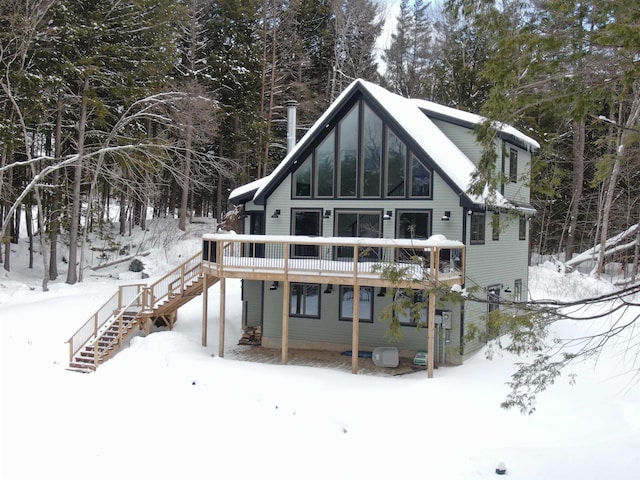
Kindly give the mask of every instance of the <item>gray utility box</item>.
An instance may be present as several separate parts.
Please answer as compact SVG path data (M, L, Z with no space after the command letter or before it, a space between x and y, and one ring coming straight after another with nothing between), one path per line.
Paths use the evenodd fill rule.
M388 367L397 367L399 364L399 355L397 347L379 347L374 349L372 355L372 359L373 363L377 366Z

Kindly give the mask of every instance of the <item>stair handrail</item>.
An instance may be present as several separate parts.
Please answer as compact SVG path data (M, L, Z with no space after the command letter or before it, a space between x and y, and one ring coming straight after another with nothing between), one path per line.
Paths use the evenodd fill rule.
M72 362L76 354L96 336L101 328L122 309L123 297L127 289L134 287L138 289L138 296L144 292L145 284L132 284L120 286L116 292L100 307L97 310L67 341L69 345L69 361Z
M141 303L139 298L143 298L146 293L143 285L139 284L134 285L141 287L138 292L127 305L121 307L111 322L105 322L104 327L105 330L117 322L118 324L118 337L117 345L121 347L123 339L123 322L125 314L134 311L130 308L135 305L140 309L136 312L136 316L140 314L144 308L144 299ZM96 366L100 363L98 359L102 359L105 355L100 355L98 348L99 348L98 341L100 337L96 334L94 340L94 366ZM128 287L132 285L122 286L124 287ZM118 294L121 294L120 288Z
M96 338L100 329L111 319L115 319L129 307L133 301L142 298L141 309L149 312L153 310L160 301L179 290L181 292L195 279L200 276L202 268L201 261L202 252L200 251L150 285L142 284L131 284L122 286L66 341L69 345L69 362L72 362L76 354L92 340ZM124 306L126 290L132 287L138 288L137 293L128 305Z
M202 267L201 262L202 251L200 251L177 267L152 284L148 286L149 297L148 298L148 308L152 310L163 300L173 294L180 293L188 286L190 282L200 276Z

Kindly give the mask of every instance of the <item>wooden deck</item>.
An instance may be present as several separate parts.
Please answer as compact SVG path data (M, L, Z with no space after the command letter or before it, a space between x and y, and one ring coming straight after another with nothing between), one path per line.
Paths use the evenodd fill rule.
M205 274L219 279L221 284L219 356L224 356L224 332L225 316L224 287L226 278L237 278L278 282L282 283L283 316L282 321L282 363L287 363L290 290L290 283L318 283L348 285L358 288L364 286L423 289L429 291L428 340L428 377L433 375L434 360L433 355L434 349L435 289L442 286L463 285L464 277L465 246L460 242L447 240L441 237L424 240L365 238L245 235L225 234L203 235L202 269ZM358 369L359 307L359 295L354 295L352 345L352 370L355 374ZM203 312L203 344L206 344L207 315Z

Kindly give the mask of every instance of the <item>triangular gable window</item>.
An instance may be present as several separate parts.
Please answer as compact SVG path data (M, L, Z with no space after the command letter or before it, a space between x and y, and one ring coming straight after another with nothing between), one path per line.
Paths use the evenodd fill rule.
M292 190L292 198L432 198L432 172L406 144L397 133L383 121L368 104L361 100L354 103L344 116L338 120L314 146L308 156L293 173Z

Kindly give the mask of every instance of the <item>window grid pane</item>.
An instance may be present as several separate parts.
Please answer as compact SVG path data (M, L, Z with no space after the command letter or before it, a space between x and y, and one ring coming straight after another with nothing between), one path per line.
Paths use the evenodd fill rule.
M342 197L352 197L356 196L357 163L358 127L358 104L356 104L340 123L339 136L339 174L340 188L339 195Z

